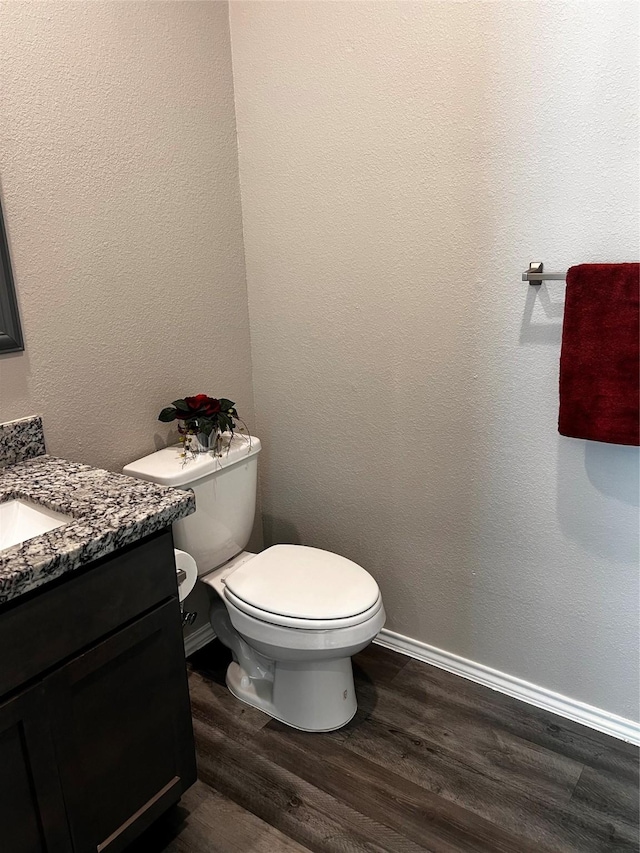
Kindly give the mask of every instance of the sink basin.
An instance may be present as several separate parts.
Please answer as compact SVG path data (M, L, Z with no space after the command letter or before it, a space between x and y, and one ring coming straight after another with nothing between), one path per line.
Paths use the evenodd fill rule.
M70 516L55 511L23 499L13 499L0 504L0 550L4 550L34 537L62 526L72 520Z

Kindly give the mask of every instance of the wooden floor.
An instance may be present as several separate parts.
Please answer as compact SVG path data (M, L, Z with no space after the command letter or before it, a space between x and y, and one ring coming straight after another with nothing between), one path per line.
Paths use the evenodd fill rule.
M581 853L638 851L638 749L381 647L372 646L353 659L360 710L347 728L330 734L306 734L292 730L235 700L223 686L228 652L215 641L190 659L190 685L200 778L177 807L143 836L127 853L337 853L397 851L401 853L451 853L475 851L506 853Z

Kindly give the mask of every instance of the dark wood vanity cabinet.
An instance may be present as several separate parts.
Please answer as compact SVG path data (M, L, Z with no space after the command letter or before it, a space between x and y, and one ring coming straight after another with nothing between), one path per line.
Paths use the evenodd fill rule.
M0 851L13 853L118 853L175 801L196 779L195 758L171 533L167 531L121 551L35 594L6 612L0 612L1 688L22 677L29 672L29 683L15 686L0 703ZM34 633L39 636L40 672L33 675L31 663L17 660L12 667L10 655L20 655L20 631L28 652ZM69 607L82 601L81 613ZM10 640L9 629L17 631Z
M47 853L71 850L63 798L57 773L55 754L46 717L43 710L45 700L41 684L17 695L0 705L0 850L15 853Z

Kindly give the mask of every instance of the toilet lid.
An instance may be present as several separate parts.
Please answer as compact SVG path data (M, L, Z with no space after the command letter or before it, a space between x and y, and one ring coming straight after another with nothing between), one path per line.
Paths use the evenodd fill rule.
M379 600L379 589L373 577L363 568L350 560L320 549L293 545L277 545L269 548L235 570L225 578L227 589L239 599L267 613L306 619L339 619L356 615L369 609Z

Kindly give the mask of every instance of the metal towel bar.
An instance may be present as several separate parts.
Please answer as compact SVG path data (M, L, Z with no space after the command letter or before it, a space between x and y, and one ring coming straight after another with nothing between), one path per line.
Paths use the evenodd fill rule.
M539 285L542 281L551 280L557 280L561 281L566 279L566 272L544 272L544 266L543 262L531 262L528 269L522 273L522 281L525 281L532 285Z

